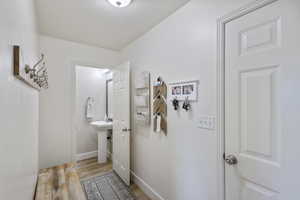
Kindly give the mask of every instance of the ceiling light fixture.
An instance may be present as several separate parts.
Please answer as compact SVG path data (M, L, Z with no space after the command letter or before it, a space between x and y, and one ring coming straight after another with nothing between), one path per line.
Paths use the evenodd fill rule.
M108 0L108 2L114 6L119 8L126 7L133 1L131 0Z

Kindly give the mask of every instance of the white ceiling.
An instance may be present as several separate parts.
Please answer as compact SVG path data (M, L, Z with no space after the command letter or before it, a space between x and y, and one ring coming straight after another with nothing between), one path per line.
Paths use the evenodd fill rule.
M125 8L116 8L111 5L105 0L36 0L36 4L40 33L51 36L67 40L84 43L110 49L119 50L149 30L190 0L134 0L130 6Z

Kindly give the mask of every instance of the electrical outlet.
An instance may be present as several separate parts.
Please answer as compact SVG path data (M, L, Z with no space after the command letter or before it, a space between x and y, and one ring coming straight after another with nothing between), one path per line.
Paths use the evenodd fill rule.
M210 130L214 130L215 128L215 116L200 116L198 120L198 128L208 129Z

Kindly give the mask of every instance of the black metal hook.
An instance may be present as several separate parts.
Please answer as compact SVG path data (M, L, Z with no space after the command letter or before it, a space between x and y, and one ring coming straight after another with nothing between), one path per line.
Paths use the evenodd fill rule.
M174 110L178 110L179 106L179 100L178 102L177 97L176 97L172 100L172 104L174 108Z
M187 111L189 111L191 109L191 105L189 99L188 101L188 97L186 97L185 102L184 100L183 107L182 108Z

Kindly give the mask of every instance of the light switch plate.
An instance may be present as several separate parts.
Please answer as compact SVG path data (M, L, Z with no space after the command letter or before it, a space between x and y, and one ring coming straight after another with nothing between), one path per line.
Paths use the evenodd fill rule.
M216 117L214 116L208 116L202 115L204 116L200 116L197 123L197 127L199 128L213 130L215 129L215 123L216 119L215 121Z

